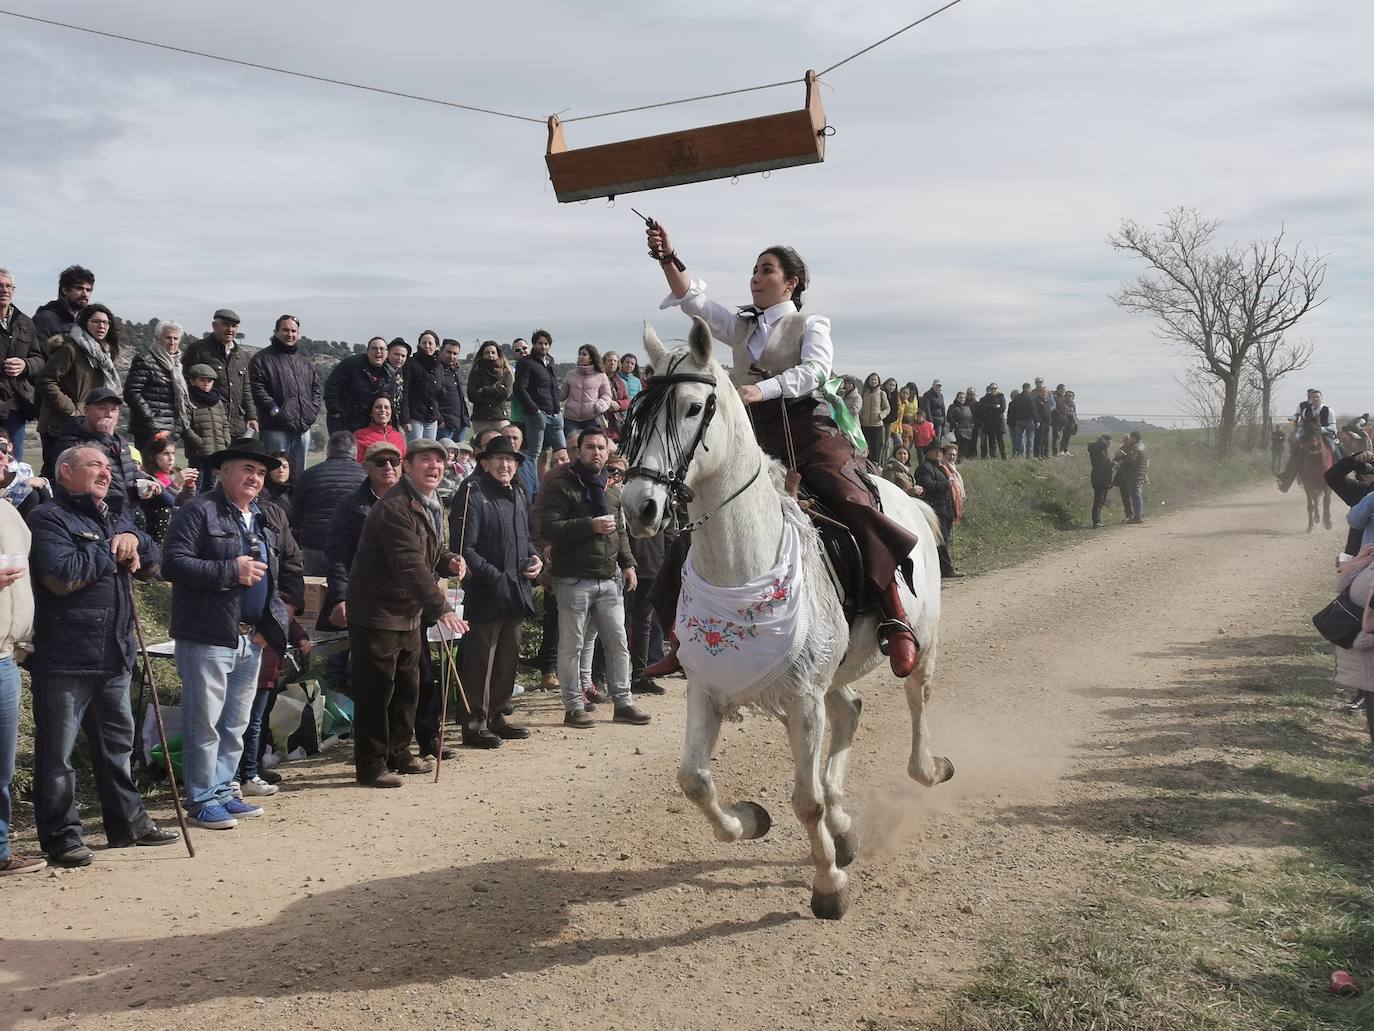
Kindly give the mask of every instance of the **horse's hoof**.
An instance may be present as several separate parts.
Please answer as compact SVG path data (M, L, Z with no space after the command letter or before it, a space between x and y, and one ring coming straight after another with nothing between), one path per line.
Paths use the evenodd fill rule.
M742 839L756 839L761 838L768 834L772 824L771 817L767 810L759 804L748 801L742 801L732 807L733 813L745 825Z
M934 759L936 774L934 781L935 784L943 783L950 780L954 776L955 770L954 766L948 758L941 756L936 756Z
M835 861L837 867L844 868L852 864L859 854L861 845L859 835L851 826L851 829L834 837Z
M840 920L845 914L849 906L849 890L847 886L833 894L823 895L813 891L811 902L811 909L816 918L826 920Z

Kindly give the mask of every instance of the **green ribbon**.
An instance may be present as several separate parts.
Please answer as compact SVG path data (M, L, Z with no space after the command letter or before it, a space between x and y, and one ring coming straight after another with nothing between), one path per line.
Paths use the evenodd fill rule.
M851 442L861 454L867 454L868 449L866 440L857 421L840 394L842 379L838 376L828 376L827 372L819 362L813 360L803 362L802 366L815 374L818 381L817 391L828 403L832 419L840 430Z

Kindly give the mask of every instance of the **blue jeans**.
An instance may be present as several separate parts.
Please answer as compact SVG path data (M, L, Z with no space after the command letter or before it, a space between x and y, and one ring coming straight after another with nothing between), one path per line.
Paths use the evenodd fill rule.
M1013 452L1013 457L1034 457L1035 426L1033 422L1017 422L1012 424Z
M243 736L243 749L236 778L241 784L257 777L259 773L259 760L262 747L262 734L264 722L276 692L271 689L259 689L254 696L249 721Z
M422 438L436 440L438 433L438 421L426 422L418 420L411 420L407 423L406 438L408 443Z
M287 454L292 471L292 480L296 479L305 471L309 448L309 434L295 435L285 431L273 430L263 430L260 435L264 447L270 454L280 451Z
M183 758L187 807L194 814L207 805L226 802L232 796L230 786L238 770L255 696L261 656L261 648L242 635L234 648L187 641L176 641L175 664L182 681Z
M20 676L13 654L0 658L0 865L8 860L10 854L9 835L12 818L12 805L10 786L15 767L17 743L20 685Z
M1145 514L1145 506L1143 494L1144 479L1132 478L1130 479L1122 479L1119 484L1127 519L1143 519Z
M13 460L17 462L23 460L27 421L23 415L17 412L12 412L5 418L4 427L8 432L13 448ZM0 854L1 859L4 854Z
M613 579L599 580L553 577L558 604L559 631L558 648L558 672L565 712L584 708L580 691L582 658L589 624L594 625L603 648L607 671L607 686L616 707L632 705L629 656L625 633L625 616L620 582Z
M527 457L537 460L541 452L547 449L557 450L567 447L562 413L552 414L541 412L528 412L526 416L526 431L524 451Z
M35 813L41 849L50 855L58 855L82 843L82 823L75 804L76 776L70 760L79 729L85 728L89 759L96 780L105 832L112 844L128 844L154 827L131 775L134 724L129 695L131 673L126 671L113 675L78 676L58 674L38 674L33 677L35 736L35 762L34 785Z

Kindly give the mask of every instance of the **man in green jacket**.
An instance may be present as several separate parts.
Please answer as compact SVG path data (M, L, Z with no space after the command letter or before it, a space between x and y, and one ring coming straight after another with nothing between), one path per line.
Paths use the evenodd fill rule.
M643 725L651 718L635 707L632 696L621 575L627 592L637 589L637 574L616 498L607 496L609 445L604 429L590 428L582 432L577 443L576 460L555 474L540 492L537 507L542 536L552 544L552 576L559 614L558 666L567 726L584 729L594 725L579 689L579 666L589 622L595 625L606 656L608 686L614 703L614 722Z

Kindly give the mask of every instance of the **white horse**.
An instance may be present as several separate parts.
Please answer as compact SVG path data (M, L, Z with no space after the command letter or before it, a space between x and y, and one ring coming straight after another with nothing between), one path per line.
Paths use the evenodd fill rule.
M810 521L783 489L783 466L767 457L757 444L747 411L722 366L713 360L711 333L704 320L694 318L687 346L668 352L647 321L643 341L658 374L645 390L670 391L648 424L635 427L631 470L621 496L629 531L640 537L655 535L668 523L673 503L670 486L683 481L692 531L691 556L695 572L710 586L737 587L775 567L786 520L799 528L803 546L802 617L807 630L802 653L786 683L762 696L742 700L695 680L688 655L682 655L687 679L687 728L678 781L684 792L706 815L718 840L729 842L762 837L772 825L764 807L747 801L721 806L709 766L723 717L742 703L777 715L786 726L795 766L792 808L807 832L815 871L811 907L817 918L839 919L848 907L848 878L843 869L857 856L860 841L842 804L849 753L862 707L849 685L886 662L879 650L878 617L865 614L849 629ZM935 666L940 599L937 520L931 508L880 479L877 483L884 512L910 530L920 542L911 554L915 597L901 584L901 597L921 648L920 658L904 686L913 725L908 775L927 787L953 776L950 760L930 754L926 710ZM829 756L822 769L822 747L828 721L832 730ZM648 407L638 417L648 423Z

